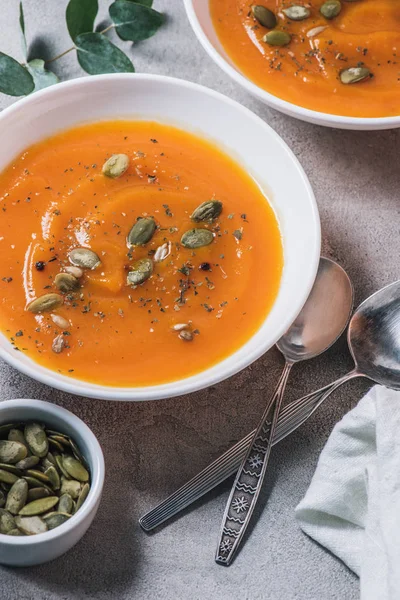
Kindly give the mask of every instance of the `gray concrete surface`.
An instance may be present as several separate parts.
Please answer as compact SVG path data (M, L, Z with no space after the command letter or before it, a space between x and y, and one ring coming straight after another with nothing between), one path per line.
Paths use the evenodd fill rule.
M282 366L282 359L274 349L247 370L222 384L187 397L143 404L110 403L69 396L39 384L0 362L0 399L30 397L46 399L70 409L86 421L98 437L105 453L107 476L103 500L95 522L83 540L64 557L40 567L15 570L0 567L0 600L134 599L139 600L351 600L359 597L358 580L344 565L301 533L294 519L294 509L307 488L321 450L335 422L357 402L368 386L362 382L352 382L335 394L304 427L274 449L271 470L272 488L267 489L250 536L232 568L218 567L213 560L218 530L230 485L222 486L173 522L151 535L144 534L136 523L139 516L178 487L255 425ZM266 108L243 91L212 63L192 34L180 0L154 0L155 7L168 13L168 24L155 38L128 49L139 72L159 73L193 80L222 92L249 107L268 122L293 149L305 169L314 188L321 213L324 252L345 267L355 283L357 303L373 291L399 277L399 132L361 133L330 130L302 123ZM70 46L64 22L65 0L25 0L27 36L40 49L45 41L49 57ZM352 365L343 338L326 355L295 369L287 400L321 386L342 374ZM0 50L21 59L17 27L17 3L2 0ZM55 62L58 74L65 79L83 75L73 54ZM0 95L1 108L14 100ZM102 15L110 2L102 1Z

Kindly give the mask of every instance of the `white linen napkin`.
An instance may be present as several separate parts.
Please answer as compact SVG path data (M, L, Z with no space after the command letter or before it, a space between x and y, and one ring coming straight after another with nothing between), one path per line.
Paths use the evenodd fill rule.
M337 556L360 577L361 600L400 600L400 393L376 385L367 394L335 427L319 459L316 470L307 493L296 509L296 516L303 531Z

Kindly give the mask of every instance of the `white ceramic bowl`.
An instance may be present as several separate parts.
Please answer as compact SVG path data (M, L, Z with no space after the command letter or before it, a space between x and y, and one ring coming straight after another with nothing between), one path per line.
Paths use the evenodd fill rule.
M0 132L7 143L0 145L0 170L17 154L33 143L60 130L84 122L114 118L154 120L174 124L214 140L249 170L265 190L277 215L282 233L284 249L284 269L278 297L271 311L262 326L248 342L231 356L209 369L186 379L161 385L137 388L122 388L102 386L73 379L38 365L21 352L16 353L4 335L0 334L0 356L21 371L42 382L71 393L104 399L125 400L144 400L171 397L201 389L235 374L265 353L284 333L300 311L312 287L318 266L320 251L320 223L315 199L308 180L296 158L275 132L263 121L241 105L209 89L181 80L158 76L121 74L91 77L60 84L36 93L8 108L0 116Z
M79 447L83 455L87 459L91 474L91 488L87 498L81 509L64 524L48 532L32 536L25 536L17 537L0 534L0 564L12 566L29 566L43 563L59 557L75 545L84 535L95 517L100 501L104 482L105 470L103 454L97 439L84 422L72 413L58 406L44 401L28 399L18 399L0 402L0 424L22 421L35 421L44 422L47 426L71 436Z
M189 20L195 34L205 50L218 66L224 70L227 74L251 94L269 106L295 118L319 125L343 129L358 130L379 130L396 128L400 127L400 116L376 118L360 118L328 114L308 109L283 100L261 88L244 75L226 53L214 29L209 8L209 0L183 0Z

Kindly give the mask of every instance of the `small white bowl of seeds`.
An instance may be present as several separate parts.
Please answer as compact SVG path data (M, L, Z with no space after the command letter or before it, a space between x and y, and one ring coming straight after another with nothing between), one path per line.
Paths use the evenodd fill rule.
M94 434L77 416L62 408L44 401L29 399L18 399L0 402L0 563L11 566L30 566L53 560L67 551L79 541L91 524L99 506L103 487L105 470L102 450Z

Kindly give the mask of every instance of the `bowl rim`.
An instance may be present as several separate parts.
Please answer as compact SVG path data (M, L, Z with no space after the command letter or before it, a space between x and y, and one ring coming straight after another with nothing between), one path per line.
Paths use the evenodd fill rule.
M271 107L283 113L295 118L323 126L343 129L366 130L373 130L388 129L400 127L400 115L387 117L352 117L321 112L303 107L279 98L260 87L231 65L215 48L206 35L195 11L193 0L183 0L188 19L197 38L208 54L219 67L240 85L253 95ZM209 0L205 0L209 4Z
M308 275L306 279L302 278L303 292L296 295L296 307L286 313L286 318L281 320L280 327L276 328L276 341L282 336L297 316L307 299L313 285L319 264L321 243L321 229L318 208L314 193L308 178L296 156L283 139L264 120L242 104L210 88L189 81L167 76L166 75L136 74L113 74L89 76L60 83L56 86L48 87L18 101L0 113L0 123L14 113L30 103L40 102L41 98L67 94L70 89L111 81L114 86L116 81L148 81L175 86L179 89L185 88L200 94L208 95L223 104L231 105L247 119L253 120L259 128L267 130L269 135L290 157L301 179L309 199L312 216L310 223L310 234L314 236L313 254L310 258ZM216 384L241 371L263 355L271 346L266 348L260 344L237 363L231 360L235 353L218 362L218 366L224 364L224 368L210 374L216 365L201 372L202 381L193 381L200 373L179 380L151 386L122 387L101 385L59 374L37 363L33 360L28 363L20 361L18 353L12 354L0 345L0 357L13 367L34 379L61 391L96 399L127 401L141 401L162 399L179 396L194 392ZM252 339L257 332L247 340Z
M0 422L2 413L5 408L15 408L22 409L26 407L37 409L39 414L55 415L65 421L73 430L82 429L81 436L87 440L93 465L90 490L87 498L77 513L72 515L70 519L58 527L43 533L27 536L10 536L0 533L0 545L21 546L44 544L56 540L69 532L78 528L90 515L101 497L105 478L105 467L104 456L100 444L92 431L81 418L70 411L62 407L43 400L25 398L0 401Z

